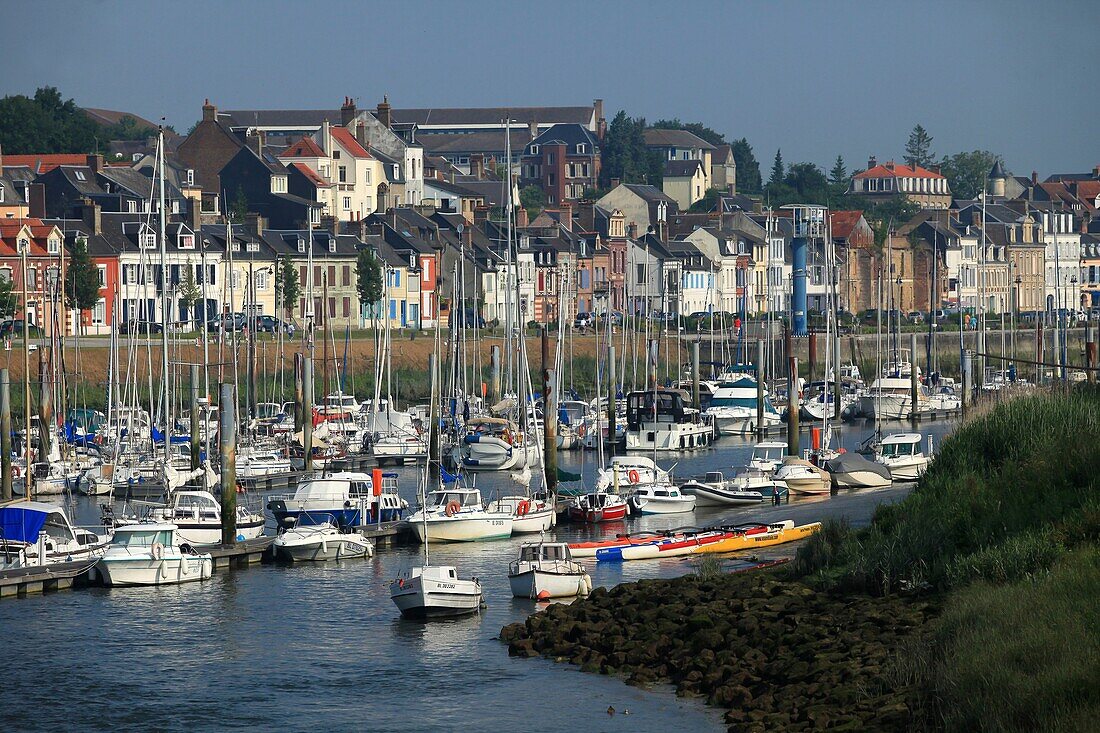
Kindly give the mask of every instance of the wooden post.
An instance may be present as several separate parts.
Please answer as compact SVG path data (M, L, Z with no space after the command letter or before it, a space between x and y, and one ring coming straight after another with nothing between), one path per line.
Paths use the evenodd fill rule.
M501 350L499 345L492 345L490 352L490 383L489 388L490 406L499 403L501 399Z
M219 444L220 452L222 544L226 546L235 545L237 536L236 517L236 426L234 385L227 383L221 384Z
M764 369L765 343L762 339L757 341L756 375L757 389L756 432L758 436L763 437L766 433L766 428L764 420L765 382Z
M547 328L543 325L541 336L541 345L543 393L544 458L545 483L548 500L552 505L556 494L557 478L557 397L553 394L554 372L550 367L552 363L550 358Z
M300 353L295 351L293 364L294 386L294 414L295 432L302 431L304 423L303 414L304 403L303 398L304 389L303 384L304 356Z
M910 396L911 400L910 409L910 418L914 426L919 422L919 404L918 400L919 394L918 371L915 357L917 344L917 338L916 333L910 333L910 339L911 357Z
M200 385L199 381L200 375L199 365L195 364L190 366L190 444L191 470L197 470L200 465L200 455L199 422L200 410L199 402L200 396Z
M44 349L39 349L40 401L39 447L37 457L38 462L44 462L49 460L52 421L53 422L52 393ZM27 426L27 438L29 442L29 426ZM30 473L31 466L27 466L27 473Z
M302 428L304 456L304 471L312 471L312 438L313 418L312 409L314 388L313 383L313 356L308 356L303 359L303 381L302 420Z
M611 344L608 348L608 404L607 408L608 426L607 441L613 450L617 444L616 437L616 385L617 381L616 372L616 348Z
M962 413L965 417L967 410L971 403L971 356L972 352L967 349L962 352L961 375L962 386L961 405Z
M11 431L10 376L8 368L2 368L0 372L0 434L0 476L0 501L8 501L12 499L11 450Z
M698 340L692 342L691 356L692 382L692 396L694 406L701 411L700 392L700 346Z
M791 355L788 359L788 396L787 433L788 455L799 456L799 415L800 403L798 389L798 358Z

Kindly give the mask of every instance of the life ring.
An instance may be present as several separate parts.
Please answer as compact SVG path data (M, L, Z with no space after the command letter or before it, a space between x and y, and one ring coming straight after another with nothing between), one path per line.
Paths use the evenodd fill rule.
M445 513L447 517L452 517L456 514L461 510L461 504L456 500L450 500L446 505L445 509Z
M502 433L502 438L507 444L511 445L513 442L512 437L509 430L505 429Z
M164 547L162 543L158 542L154 542L151 546L151 553L153 558L158 561L162 559Z
M522 500L517 506L516 514L521 517L525 516L529 513L530 503L528 500Z
M12 466L11 471L12 469L12 474L13 478L18 478L21 476L21 472L19 467L17 466Z
M640 476L637 470L631 468L628 473L628 478L630 482L635 484L640 482Z
M587 432L587 427L585 423L583 423L578 427L577 432L578 436L584 438Z

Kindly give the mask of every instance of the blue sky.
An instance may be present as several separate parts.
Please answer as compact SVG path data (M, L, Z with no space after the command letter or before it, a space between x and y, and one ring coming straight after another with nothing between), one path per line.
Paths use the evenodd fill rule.
M386 93L395 107L589 104L600 96L609 119L619 108L652 121L668 116L700 121L732 137L748 137L766 174L778 146L787 162L809 160L828 168L839 153L852 168L870 156L900 159L909 130L919 122L934 136L933 149L939 154L984 148L1002 154L1013 173L1084 171L1100 163L1100 96L1094 88L1099 59L1100 1L904 2L614 2L297 2L141 2L46 1L6 3L0 16L1 94L32 93L37 86L53 85L82 105L131 111L153 120L163 115L182 132L198 118L204 97L223 108L337 108L346 94L372 108Z

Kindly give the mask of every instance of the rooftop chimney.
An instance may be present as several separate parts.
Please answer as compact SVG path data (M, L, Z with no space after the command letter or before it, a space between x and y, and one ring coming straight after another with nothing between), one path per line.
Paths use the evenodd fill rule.
M891 160L885 164L885 167L889 170L894 170L895 166L895 162Z
M98 235L102 230L101 206L97 203L93 203L91 199L85 198L82 203L81 210L81 217L83 221L88 227L92 235Z
M86 156L86 166L91 169L93 173L98 173L103 169L104 165L103 157L98 154L90 154Z
M245 222L246 230L258 236L261 235L266 226L266 222L263 216L254 212L248 212L245 216Z
M246 135L246 143L258 156L262 158L266 135L263 130L252 128Z
M530 139L533 140L539 136L538 122L534 120L530 120L528 126Z
M529 226L529 218L527 209L522 206L518 208L516 216L516 224L517 228L525 228Z
M480 180L480 179L484 178L485 169L484 160L484 155L481 153L473 153L470 157L470 175Z
M877 166L877 158L873 155L871 155L868 160L867 169L871 169Z
M217 107L211 104L207 97L202 108L202 120L214 122L217 117Z
M349 97L345 97L344 103L341 108L341 126L348 127L357 114L356 103Z
M1031 175L1031 182L1033 186L1038 184L1037 177L1037 172L1033 170L1032 174Z
M612 177L610 180L610 188L613 189L617 188L620 184L620 178Z
M627 225L627 235L629 239L634 240L638 240L638 226L636 222L632 222Z
M45 184L41 183L31 183L28 189L28 196L27 200L29 211L30 218L45 218Z
M559 219L562 226L568 231L572 231L573 218L572 215L573 207L571 203L564 202L559 205L560 214Z
M380 123L387 128L392 128L392 115L391 106L388 102L388 96L384 95L383 101L377 105L376 116Z
M366 138L366 126L361 119L354 122L354 135L357 141L365 148L369 148L369 143Z

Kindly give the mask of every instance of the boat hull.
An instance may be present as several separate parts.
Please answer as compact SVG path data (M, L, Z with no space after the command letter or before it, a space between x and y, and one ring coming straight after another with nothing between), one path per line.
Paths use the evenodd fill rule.
M772 525L766 531L741 534L712 543L700 547L696 552L702 554L732 552L777 545L804 539L820 530L821 522L798 526L793 526L793 522L787 526L779 527Z
M694 511L697 502L695 497L687 496L678 499L668 500L634 496L630 500L631 507L634 512L644 515L654 515L688 513Z
M857 470L848 472L832 472L833 484L839 488L853 489L870 488L881 488L890 485L891 481L872 471L866 470Z
M427 619L463 616L477 613L480 609L482 601L482 591L478 581L458 580L447 582L417 576L397 582L391 587L391 598L403 617L413 619Z
M628 508L625 502L624 504L606 508L598 509L587 509L571 506L567 509L567 514L570 521L582 523L599 523L615 521L620 521L626 518Z
M168 557L157 560L151 557L109 558L101 558L95 567L107 586L173 585L209 579L212 573L212 557L208 555Z
M513 596L517 598L529 598L535 600L542 600L554 598L565 598L588 594L592 587L591 579L587 572L551 572L535 569L508 575Z
M370 543L357 535L343 535L341 536L279 543L278 539L274 545L276 553L280 558L294 562L321 561L329 561L370 557L374 554Z
M891 476L894 481L917 481L926 470L929 464L929 459L923 456L900 460L883 461L883 464L889 469Z
M696 507L727 506L742 506L760 504L764 499L764 495L758 491L746 491L735 489L726 489L713 486L700 482L689 482L681 487L682 492L696 496Z
M452 517L440 516L429 516L426 523L420 516L414 515L409 518L409 522L420 542L470 542L503 539L511 536L514 522L512 517L504 514L488 517L464 517L460 513Z

